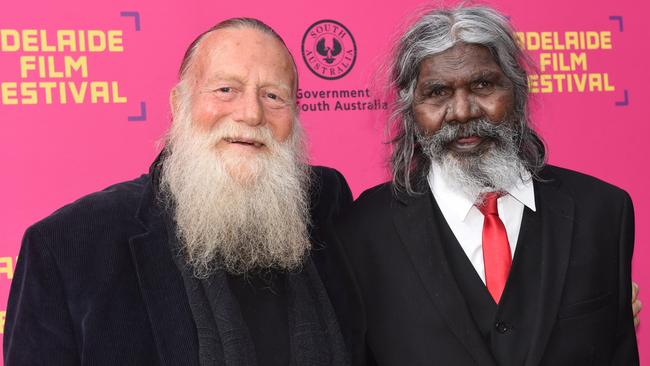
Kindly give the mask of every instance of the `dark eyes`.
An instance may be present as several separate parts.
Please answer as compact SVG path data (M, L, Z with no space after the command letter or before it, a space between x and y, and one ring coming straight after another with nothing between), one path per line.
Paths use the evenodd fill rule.
M214 89L214 92L220 93L227 94L235 92L235 90L231 87L221 87ZM273 100L282 100L283 98L278 95L278 94L270 92L265 92L267 93L262 93L262 97L264 97Z
M490 81L486 80L479 80L475 82L474 82L472 86L474 90L480 90L491 89L494 87L494 83Z
M274 109L281 109L286 108L290 105L291 97L287 95L281 93L279 94L271 92L267 92L263 94L267 107Z
M430 85L422 90L421 96L426 99L430 98L434 99L438 99L445 98L452 96L455 92L454 88L446 85ZM481 79L473 81L469 84L469 90L474 93L481 95L485 95L489 94L494 90L496 86L494 82L486 79Z
M448 88L441 86L437 86L430 89L427 94L431 97L439 97L447 95L450 92Z
M278 108L283 107L288 104L289 97L282 94L263 89L259 91L259 96L266 105L272 108ZM239 97L244 91L236 87L226 86L221 86L213 89L213 93L215 93L216 97L224 101L232 101Z
M454 92L452 89L444 85L430 85L422 89L420 94L422 98L440 98L448 95Z
M212 90L212 92L215 96L217 99L225 101L229 101L233 100L236 96L235 90L233 87L227 86L222 86L216 88Z
M287 103L287 98L275 93L271 92L265 92L264 94L263 92L263 97L266 102L270 107L275 108L283 107L288 104Z

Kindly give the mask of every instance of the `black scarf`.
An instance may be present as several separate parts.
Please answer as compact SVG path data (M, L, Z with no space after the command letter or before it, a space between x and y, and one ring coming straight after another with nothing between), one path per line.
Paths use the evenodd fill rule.
M197 331L199 346L199 358L201 366L258 366L252 340L236 299L231 292L226 274L219 270L208 278L200 280L194 277L181 256L177 255L175 260L181 271ZM291 362L290 366L349 365L349 360L336 318L319 276L311 260L307 260L301 272L286 274L286 282L289 308L288 312Z

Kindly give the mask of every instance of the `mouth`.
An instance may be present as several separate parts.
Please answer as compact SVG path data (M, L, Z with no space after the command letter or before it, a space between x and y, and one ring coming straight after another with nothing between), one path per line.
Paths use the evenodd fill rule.
M261 148L265 146L265 144L261 142L254 139L238 137L227 137L223 139L224 141L230 144L234 144L256 148Z
M452 141L450 145L452 148L458 151L468 151L473 150L483 143L485 139L482 137L473 135L473 136L462 137Z

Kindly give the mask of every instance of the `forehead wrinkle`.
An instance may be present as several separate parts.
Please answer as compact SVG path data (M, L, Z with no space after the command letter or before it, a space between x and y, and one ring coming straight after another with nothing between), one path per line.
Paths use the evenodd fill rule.
M434 57L443 57L447 59L440 61L434 59L433 56L428 58L421 64L420 71L418 75L418 80L424 73L427 79L436 80L442 80L449 79L448 71L459 71L463 74L453 76L454 79L467 78L473 79L483 77L499 77L503 72L499 66L491 59L486 62L475 62L466 58L461 55L457 56L444 54L439 54Z
M440 68L443 68L456 71L463 70L471 68L472 69L483 68L490 65L483 64L477 65L476 60L469 59L463 55L449 55L441 54L439 59L432 62L428 65L428 69L434 71Z
M433 57L437 57L450 62L464 62L463 60L474 57L478 60L485 63L496 63L494 56L488 48L480 44L466 43L458 43L444 51L434 55L429 56L429 58Z

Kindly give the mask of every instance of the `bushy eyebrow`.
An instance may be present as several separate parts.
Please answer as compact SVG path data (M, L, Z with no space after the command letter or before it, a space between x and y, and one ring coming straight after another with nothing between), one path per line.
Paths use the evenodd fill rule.
M429 88L444 87L448 85L449 84L441 80L435 79L431 79L429 80L424 81L418 85L422 87L423 88Z
M210 84L215 82L222 81L230 82L243 83L243 78L233 75L230 74L228 75L220 73L216 72L218 73L214 73L207 78L206 79L206 83Z
M500 79L503 75L503 74L497 71L493 70L482 70L478 72L473 74L472 74L470 79L474 80L487 79Z
M505 77L502 73L497 70L483 69L471 74L468 79L472 82L479 80L489 80L496 81L500 80ZM449 82L439 78L431 78L423 81L416 86L419 88L427 88L427 89L439 87L445 87L449 85Z
M262 85L261 84L261 88L267 88L269 87L276 88L280 89L289 94L293 93L292 92L292 88L286 84L284 83L267 83Z

